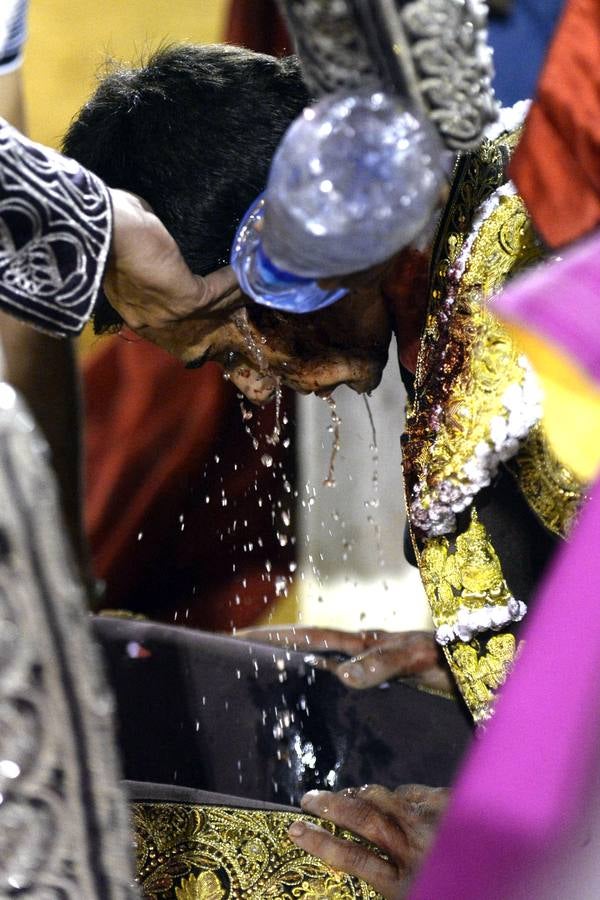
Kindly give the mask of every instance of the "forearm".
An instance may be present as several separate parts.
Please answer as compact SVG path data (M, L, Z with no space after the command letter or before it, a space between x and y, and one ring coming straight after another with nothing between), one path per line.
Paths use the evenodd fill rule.
M20 67L5 73L0 72L0 117L5 119L12 124L22 132L26 130L26 122L23 91L22 76L22 70Z
M89 580L89 562L84 533L82 510L82 470L80 380L74 345L71 341L60 340L36 330L10 316L0 312L0 334L5 357L6 379L22 394L51 449L52 464L57 477L64 515L75 555L84 580Z
M73 549L84 579L88 579L89 565L82 518L81 430L80 425L80 381L74 346L70 341L60 341L19 321L10 315L0 312L0 334L5 364L4 377L23 395L51 449L52 462L58 482L62 507ZM0 70L0 115L23 130L25 123L25 111L22 88L21 67L16 67L4 73Z

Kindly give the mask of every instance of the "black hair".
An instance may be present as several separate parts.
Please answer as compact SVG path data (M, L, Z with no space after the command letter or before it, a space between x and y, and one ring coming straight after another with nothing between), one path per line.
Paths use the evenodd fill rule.
M270 161L284 131L309 101L296 57L280 59L228 45L175 45L160 49L140 68L119 68L102 79L96 91L71 124L63 143L64 152L101 177L109 186L134 192L146 200L174 237L192 271L203 275L227 263L237 224L252 201L265 187ZM119 317L101 294L95 310L95 327L98 332L121 323Z

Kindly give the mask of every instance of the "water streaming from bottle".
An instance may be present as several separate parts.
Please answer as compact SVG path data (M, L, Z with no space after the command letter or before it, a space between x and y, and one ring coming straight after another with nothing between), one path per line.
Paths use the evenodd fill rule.
M376 429L370 405L367 396L363 395L364 404L366 409L371 430L371 441L369 448L372 454L373 471L372 480L373 493L371 497L365 501L365 507L375 509L379 507L379 455ZM384 560L380 526L372 514L369 514L366 519L373 528L376 542L378 564L380 568L384 568L385 560Z
M337 455L340 449L340 426L342 421L337 412L336 403L333 397L330 395L324 398L330 409L331 423L327 430L332 434L332 443L328 474L322 485L326 487L334 487L336 483L335 478L335 464Z

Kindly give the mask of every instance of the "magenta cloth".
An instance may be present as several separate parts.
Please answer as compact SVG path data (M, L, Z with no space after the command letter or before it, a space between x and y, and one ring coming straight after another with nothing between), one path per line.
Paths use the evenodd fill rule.
M577 361L593 379L600 380L600 232L569 249L560 261L546 263L516 281L494 299L494 311L504 317L537 332L559 346Z
M600 531L600 495L596 485L597 497L585 507L572 542L565 546L540 592L526 629L523 650L498 702L495 716L477 740L455 788L453 799L435 844L410 896L411 900L493 900L569 898L581 900L583 893L556 894L547 892L548 875L565 848L577 844L588 788L599 762L600 746L600 558L597 550ZM535 884L546 884L539 894Z

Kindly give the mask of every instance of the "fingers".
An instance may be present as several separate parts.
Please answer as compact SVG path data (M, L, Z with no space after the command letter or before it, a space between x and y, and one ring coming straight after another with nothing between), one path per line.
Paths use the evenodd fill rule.
M386 633L381 631L349 632L325 628L304 628L290 625L275 628L266 627L238 632L237 636L246 640L271 644L302 652L310 651L315 653L336 652L347 655L352 658L336 666L333 660L329 660L327 665L346 686L356 689L366 689L398 677L418 676L419 683L440 690L450 690L451 684L448 673L439 663L438 649L432 635L427 632Z
M349 830L371 842L387 853L395 860L402 859L407 853L408 845L405 833L395 815L394 798L393 794L380 786L371 786L365 788L334 793L323 791L312 791L303 796L301 803L303 810L321 818L325 818L338 826ZM389 795L389 802L385 802L385 795Z
M336 673L339 679L349 687L357 689L369 688L394 678L412 676L435 668L438 664L438 650L432 635L425 633L411 632L404 634L398 634L393 638L373 647L338 666Z
M197 287L197 302L194 309L198 313L211 313L238 308L248 301L241 293L236 276L231 266L225 266L205 276L194 276Z
M309 853L323 860L333 867L366 881L385 897L400 899L402 895L396 891L397 874L395 866L377 856L375 852L354 841L335 837L314 823L303 820L292 824L288 832L294 843Z
M302 652L307 651L317 652L332 651L350 655L359 654L365 647L365 637L363 633L349 632L336 629L301 627L291 625L279 627L266 627L242 630L237 632L237 636L246 640L273 644Z
M450 789L441 787L433 787L415 784L408 784L396 788L392 795L392 803L401 800L405 807L408 814L418 818L425 823L435 823L445 811L450 798Z
M140 198L120 190L111 190L113 210L113 232L110 257L104 279L105 294L128 326L139 333L148 328L157 329L195 316L210 315L232 309L245 303L231 266L225 266L203 277L194 275L185 261L175 240L160 220Z
M366 880L389 900L402 900L406 897L409 882L418 868L433 839L439 818L445 808L448 798L448 790L412 784L391 791L379 785L368 785L358 789L349 789L336 793L324 791L311 791L302 798L303 810L352 832L373 844L389 857L385 860L375 851L349 840L340 839L313 823L304 821L295 823L290 828L290 837L299 846L336 867Z

